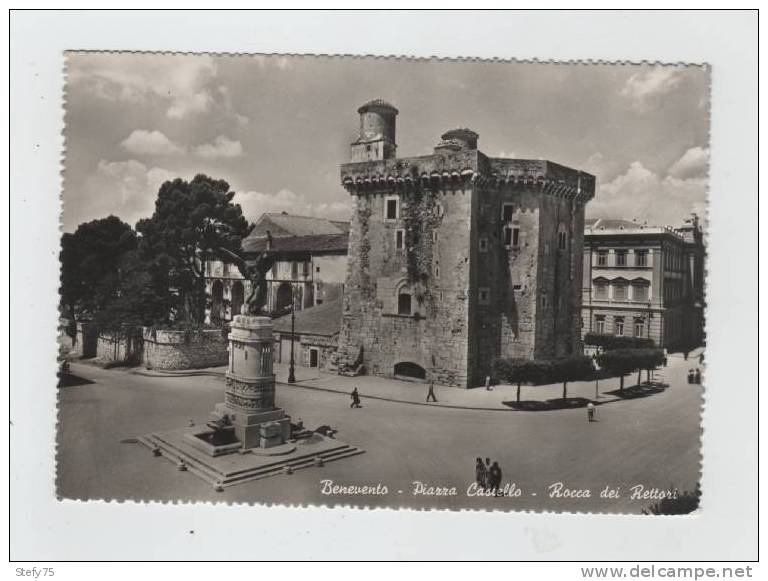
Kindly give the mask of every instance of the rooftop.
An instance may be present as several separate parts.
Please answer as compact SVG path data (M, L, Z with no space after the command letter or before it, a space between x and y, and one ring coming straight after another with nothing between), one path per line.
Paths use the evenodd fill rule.
M304 253L347 252L349 236L348 232L339 233L297 236L274 236L272 248L278 251ZM252 235L242 241L242 248L244 252L249 253L259 252L266 249L266 238Z
M295 312L295 334L310 334L328 336L332 336L340 332L342 313L342 303L341 298ZM273 328L276 333L291 333L291 315L287 314L273 320Z
M273 237L286 236L297 236L344 233L349 231L349 222L334 221L324 218L294 215L283 212L281 213L265 213L260 216L251 235L255 237L263 237L268 230Z
M387 110L394 113L394 114L398 114L399 112L393 105L381 99L377 98L367 102L358 108L358 114L362 114L367 112L370 110Z

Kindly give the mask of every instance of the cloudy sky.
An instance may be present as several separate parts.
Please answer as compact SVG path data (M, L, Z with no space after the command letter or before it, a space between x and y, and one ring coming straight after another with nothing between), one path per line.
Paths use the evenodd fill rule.
M114 214L131 224L152 213L156 192L163 181L176 177L189 179L200 172L228 181L251 221L267 210L344 219L350 215L349 195L339 185L339 164L345 162L358 125L356 107L371 98L382 97L399 107L397 138L399 155L429 154L444 130L466 125L480 134L479 147L486 155L547 159L596 174L599 191L586 210L589 217L618 217L656 224L678 224L693 211L703 214L706 197L708 152L708 71L698 67L405 61L392 59L259 56L207 56L74 53L68 58L66 108L66 152L62 225L69 232L82 222Z

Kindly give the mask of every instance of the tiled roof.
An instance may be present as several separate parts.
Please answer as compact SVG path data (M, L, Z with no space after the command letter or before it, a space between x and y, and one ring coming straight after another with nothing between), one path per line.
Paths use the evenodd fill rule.
M348 248L349 233L296 236L273 236L272 247L276 251L310 253L335 252L346 252ZM250 253L263 251L266 247L266 238L252 235L242 241L243 252Z
M349 225L342 226L343 222L336 222L323 218L293 215L285 213L264 213L257 221L254 230L251 235L256 237L265 236L269 230L273 237L286 235L291 236L299 236L329 234L336 234L348 231Z
M332 336L340 332L342 313L342 303L341 299L331 301L301 310L297 310L295 314L295 334L310 334L328 336ZM273 320L273 328L276 333L291 333L291 315L287 314Z

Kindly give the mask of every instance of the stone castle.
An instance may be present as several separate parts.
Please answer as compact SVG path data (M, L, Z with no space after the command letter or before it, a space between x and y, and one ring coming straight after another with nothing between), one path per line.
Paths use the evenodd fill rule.
M396 156L396 107L377 99L359 108L360 126L358 139L351 144L351 162L341 165L341 184L356 199L349 237L349 255L339 343L340 356L350 362L361 358L369 374L427 380L441 384L468 387L482 385L497 357L544 358L580 353L583 237L585 204L594 196L595 179L592 175L544 160L489 158L477 149L478 134L466 128L446 131L430 156L406 157Z

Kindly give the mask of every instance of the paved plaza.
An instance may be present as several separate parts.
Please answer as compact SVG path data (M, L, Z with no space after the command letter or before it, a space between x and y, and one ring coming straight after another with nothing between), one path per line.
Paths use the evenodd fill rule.
M135 370L107 370L75 361L71 373L88 382L60 388L57 492L62 498L178 501L389 506L520 510L591 511L640 513L655 501L631 498L632 487L693 490L698 480L702 386L687 384L686 373L696 362L672 355L669 365L655 374L670 387L647 397L620 399L602 395L595 423L588 423L584 408L534 412L513 410L502 402L514 399L515 387L498 385L493 391L438 388L439 404L423 405L426 386L377 378L310 377L302 368L297 386L277 385L277 404L311 429L326 424L338 430L337 437L366 451L362 455L217 491L193 474L180 471L135 442L139 435L206 422L209 411L223 399L224 381L215 371L187 376L158 376ZM500 462L504 484L513 484L520 496L485 498L466 495L478 456ZM369 485L388 494L364 495L326 494L325 479L337 485ZM523 387L523 400L559 398L561 386ZM414 480L437 490L456 487L456 496L414 495ZM594 397L594 382L569 384L569 397ZM552 497L550 486L562 482L561 492L590 489L590 498ZM349 390L357 383L363 397L361 409L350 409ZM605 486L620 488L618 499L599 497ZM619 380L605 380L600 383L601 393L617 388ZM633 385L636 375L629 375L625 385Z

